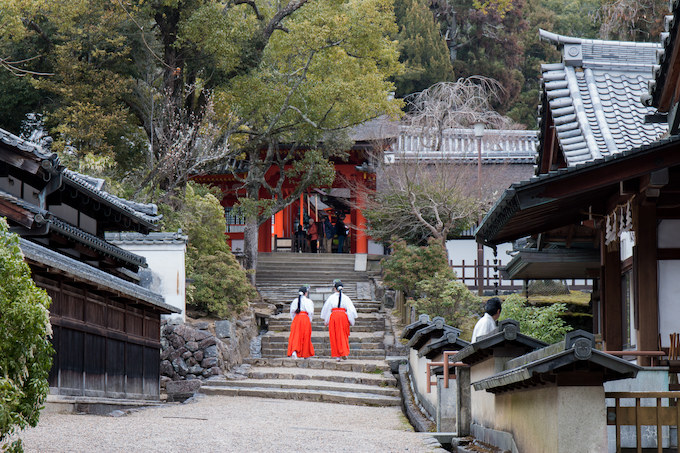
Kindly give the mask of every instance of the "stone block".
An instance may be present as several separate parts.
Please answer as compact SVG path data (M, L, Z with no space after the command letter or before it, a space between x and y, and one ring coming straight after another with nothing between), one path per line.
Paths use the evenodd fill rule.
M185 344L185 340L181 336L176 334L177 333L174 333L168 337L168 340L176 350L180 348Z
M191 367L198 364L198 362L195 357L191 356L186 359L187 366Z
M217 365L219 360L215 357L207 357L202 361L201 366L204 368L211 368Z
M214 336L210 336L200 341L198 345L200 349L205 349L216 344L217 340Z
M194 352L199 349L198 343L195 341L190 341L186 343L185 346L189 351Z
M179 374L183 376L187 374L189 369L187 365L183 359L181 358L176 358L172 363L174 370Z
M217 357L218 353L217 347L213 343L213 345L207 347L204 351L204 359L207 357Z
M192 357L193 354L189 351L185 351L181 356L182 358L186 360L191 357Z
M202 374L203 370L203 367L197 364L195 365L190 367L189 369L189 373L195 375Z
M173 376L175 373L173 366L171 362L167 360L162 360L160 364L160 374L166 376Z
M203 360L204 356L204 352L202 350L198 350L194 352L194 358L195 358L197 362L201 362Z
M215 333L218 338L231 338L232 334L232 323L228 320L215 321Z
M201 388L201 381L197 379L189 379L191 380L171 381L166 383L166 392L168 395L168 402L182 402L191 397Z
M188 374L185 377L186 380L194 380L199 378L194 374L190 374L192 373Z
M204 339L211 336L210 332L199 330L195 331L194 332L194 341L198 341L199 342Z
M312 360L308 360L309 366L309 368L314 369L322 369L324 368L324 364L322 361Z
M210 324L209 322L201 321L202 322L197 322L193 324L193 326L195 329L202 330L208 330L210 326Z

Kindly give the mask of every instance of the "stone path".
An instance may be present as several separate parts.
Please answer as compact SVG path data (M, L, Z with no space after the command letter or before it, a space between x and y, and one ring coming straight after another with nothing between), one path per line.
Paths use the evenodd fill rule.
M26 452L182 452L191 451L220 452L346 452L350 453L377 452L436 452L445 453L427 433L415 433L397 407L372 407L271 399L215 396L207 396L190 403L174 404L134 412L126 416L114 417L44 413L38 426L22 433Z

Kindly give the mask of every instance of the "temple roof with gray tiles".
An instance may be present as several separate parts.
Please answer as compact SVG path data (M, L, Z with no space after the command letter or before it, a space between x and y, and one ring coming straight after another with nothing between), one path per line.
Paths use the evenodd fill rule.
M448 331L441 337L422 347L418 354L420 358L424 356L428 359L432 359L446 351L457 351L469 346L470 343L460 338L459 335L460 331Z
M454 333L458 336L461 332L460 329L447 325L443 317L435 317L428 325L417 330L407 343L407 347L419 350L429 341L434 338L439 339L442 335L446 335L448 333Z
M641 96L646 93L657 63L657 52L662 50L660 43L640 43L584 39L564 36L540 30L540 38L555 45L562 53L562 62L542 65L542 83L544 102L539 120L540 130L544 130L548 116L552 117L557 134L558 142L568 166L572 166L613 155L630 149L648 144L660 138L667 130L666 124L645 123L645 116L653 114L655 110L642 104ZM539 154L544 147L542 136Z
M547 383L557 383L560 373L569 374L568 385L572 386L581 385L593 385L592 379L579 382L573 377L574 370L583 373L592 372L593 379L599 379L603 382L620 379L635 377L640 367L627 361L595 349L594 338L592 334L580 330L567 333L564 340L510 360L505 363L503 371L487 378L472 383L476 391L485 390L492 393L498 393L520 389L533 385L543 385Z
M165 303L164 298L160 295L131 282L122 279L89 265L37 244L21 238L20 247L25 257L30 260L40 263L45 266L99 286L113 290L132 298L142 301L146 304L159 308L164 313L179 313L178 309Z
M674 80L667 80L670 73L670 66L674 57L673 50L677 43L678 32L680 29L680 0L671 0L670 5L670 10L671 14L666 16L664 21L665 31L660 34L660 48L657 54L656 64L654 68L653 79L649 81L648 88L648 94L642 98L647 106L651 106L658 107L661 95L667 82L674 83Z
M41 160L43 167L49 167L52 172L61 173L65 183L80 189L91 197L125 214L142 222L148 227L154 227L155 223L161 218L158 214L157 206L153 204L144 204L134 202L117 197L103 190L104 180L95 178L62 167L57 154L46 151L39 145L23 139L0 128L0 142L26 153L34 154L36 160Z
M178 232L153 232L146 234L127 232L108 232L104 235L107 241L118 245L135 245L180 244L186 244L188 240L188 236L184 235L180 229Z
M518 321L511 319L507 319L499 322L497 328L488 334L480 337L476 341L463 349L453 357L453 361L462 362L470 365L480 362L493 355L493 350L497 348L503 348L509 346L522 348L528 351L532 351L547 346L546 343L521 333Z
M420 128L400 126L398 138L384 153L386 164L399 160L407 160L415 159L429 161L465 162L477 162L479 151L478 145L481 145L481 159L485 163L533 164L536 157L536 147L538 143L538 132L533 130L498 130L486 129L480 137L476 136L473 129L446 129L440 134L435 130L424 130Z

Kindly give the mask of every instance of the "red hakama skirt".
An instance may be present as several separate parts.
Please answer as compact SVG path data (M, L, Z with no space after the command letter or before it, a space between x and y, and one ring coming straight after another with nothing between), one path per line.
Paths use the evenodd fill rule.
M314 356L314 348L311 340L312 326L308 314L304 311L300 311L293 320L289 337L288 352L288 356L291 356L293 352L296 352L297 357L304 358Z
M350 352L349 347L350 324L346 313L346 309L342 308L333 308L330 316L328 325L330 338L331 354L332 357L341 357L348 356Z

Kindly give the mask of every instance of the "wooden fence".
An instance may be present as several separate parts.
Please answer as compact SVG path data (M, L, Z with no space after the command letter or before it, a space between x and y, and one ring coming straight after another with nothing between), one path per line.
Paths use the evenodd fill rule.
M517 292L525 290L526 280L504 280L493 276L501 274L495 270L489 259L482 266L483 289L492 291L496 289L500 291L512 291ZM463 259L460 264L454 264L452 260L449 262L451 267L456 274L459 280L465 284L471 291L477 291L478 287L478 272L477 259L468 264ZM570 290L590 290L592 287L592 280L580 279L566 279L565 282Z

